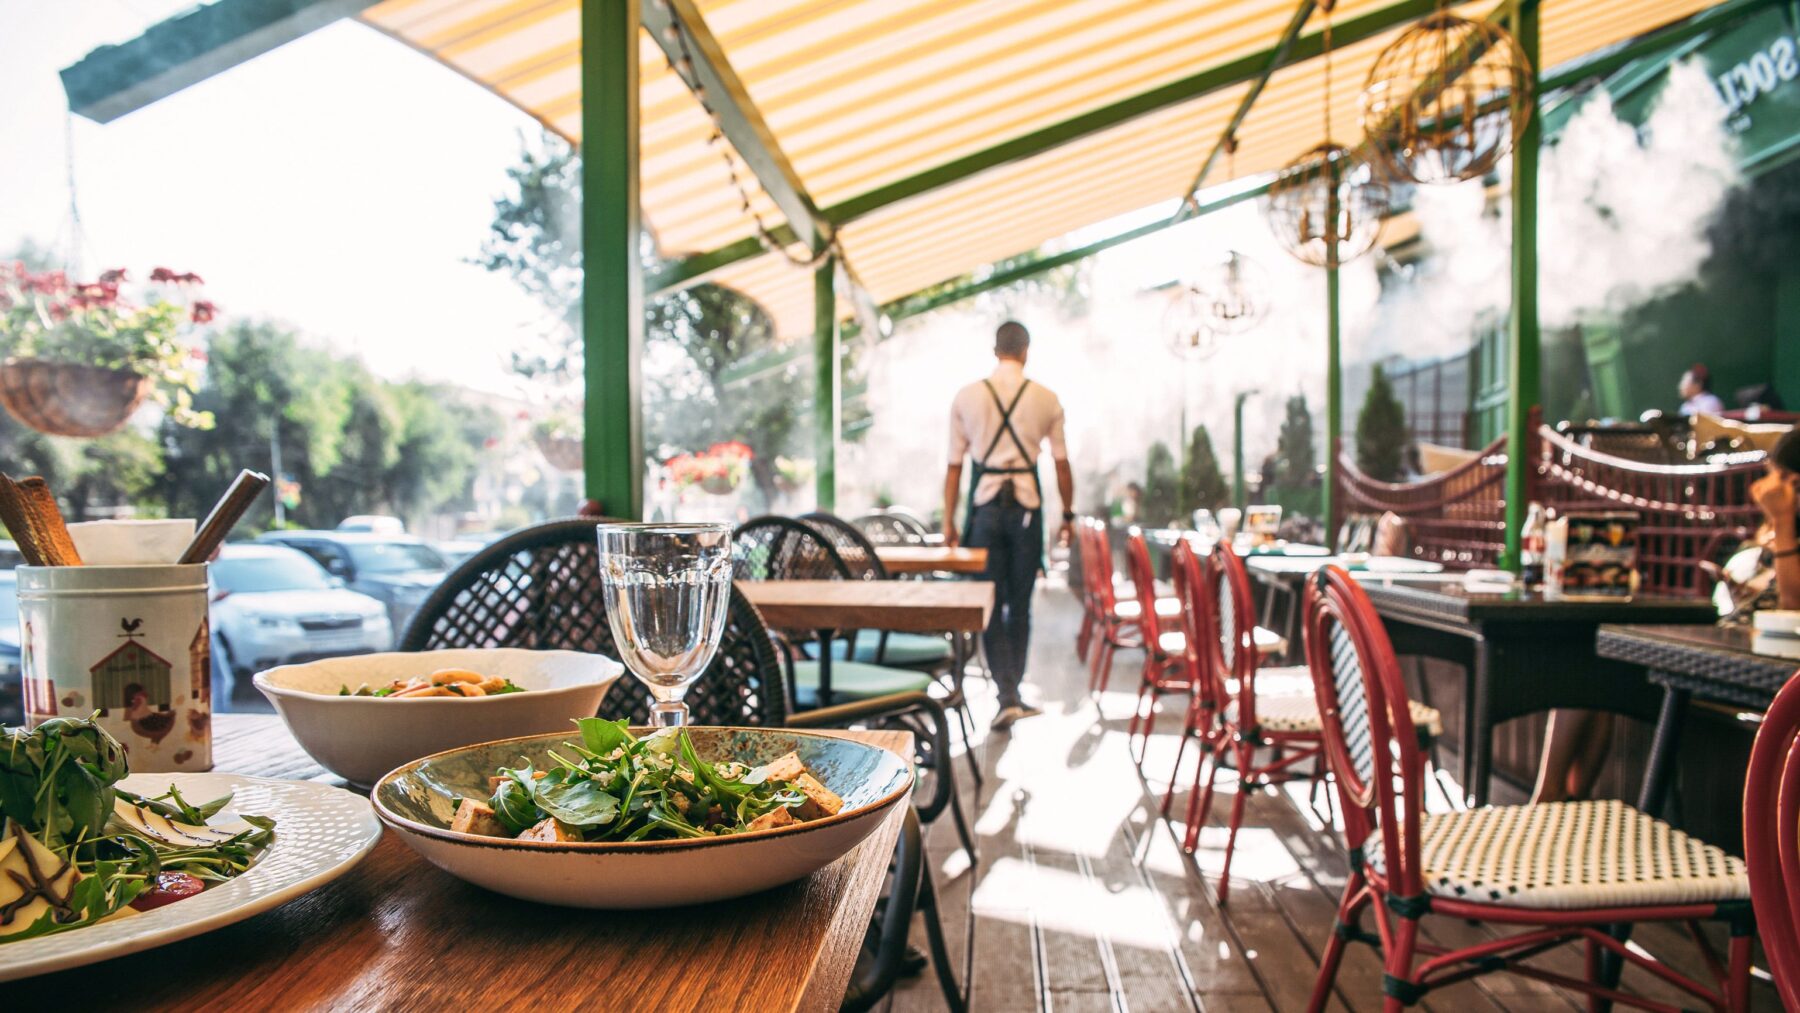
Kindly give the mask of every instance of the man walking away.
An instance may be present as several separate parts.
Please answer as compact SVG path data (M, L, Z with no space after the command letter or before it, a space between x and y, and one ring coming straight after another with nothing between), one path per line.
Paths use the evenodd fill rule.
M944 487L944 533L947 546L960 544L955 517L965 457L972 467L963 542L988 551L985 577L994 584L995 604L983 641L987 662L998 687L1001 709L992 726L998 731L1042 711L1027 705L1020 694L1028 654L1033 590L1044 558L1043 491L1036 458L1047 440L1055 466L1060 501L1064 508L1059 538L1065 544L1071 535L1073 480L1065 445L1063 408L1055 393L1023 375L1031 336L1023 325L1009 321L997 328L994 351L998 363L989 377L962 388L951 403L949 460Z

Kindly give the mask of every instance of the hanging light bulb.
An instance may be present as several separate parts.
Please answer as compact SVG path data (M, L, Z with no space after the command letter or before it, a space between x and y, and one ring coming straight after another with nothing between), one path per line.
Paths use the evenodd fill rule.
M1162 327L1165 340L1171 352L1180 358L1192 361L1209 357L1218 350L1218 334L1210 327L1211 317L1208 299L1189 285L1177 285L1163 314Z
M1396 179L1425 184L1461 182L1486 176L1513 148L1528 123L1533 103L1533 84L1529 60L1511 33L1495 22L1461 17L1442 9L1405 31L1377 57L1361 96L1363 126L1373 158Z
M1218 336L1234 336L1252 329L1261 323L1269 308L1269 285L1266 273L1258 263L1232 250L1225 260L1202 270L1189 287L1194 293L1208 329Z

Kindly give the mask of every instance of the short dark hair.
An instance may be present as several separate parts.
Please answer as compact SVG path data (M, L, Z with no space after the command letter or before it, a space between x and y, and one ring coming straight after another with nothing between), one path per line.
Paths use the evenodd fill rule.
M997 356L1016 358L1024 354L1030 345L1030 335L1025 326L1015 321L1007 320L996 329L994 351Z
M1710 371L1707 366L1701 363L1693 363L1687 371L1694 381L1702 390L1711 391L1711 378Z

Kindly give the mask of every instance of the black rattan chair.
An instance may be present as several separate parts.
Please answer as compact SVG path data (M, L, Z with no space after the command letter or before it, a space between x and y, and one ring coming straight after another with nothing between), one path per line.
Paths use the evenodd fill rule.
M401 637L399 651L507 647L540 650L575 650L617 656L599 580L598 546L594 528L603 518L553 520L510 533L456 567L422 605ZM826 728L884 720L901 722L931 753L948 756L947 717L939 702L922 692L864 701L793 715L776 645L757 609L734 586L725 630L713 662L685 697L695 724L750 725ZM940 983L952 1008L965 1007L969 989L955 984L916 827L910 816L894 857L895 888L886 898L883 919L871 936L846 995L845 1008L865 1009L887 993L905 970L906 930L914 910L922 908ZM600 714L631 717L633 724L648 724L652 696L635 677L617 679L601 703ZM917 806L917 818L929 822L949 807L965 835L953 777L937 776L930 797ZM936 732L934 737L920 725L923 717Z
M909 521L882 511L877 511L855 518L851 523L875 545L915 545L924 543L923 535L915 532Z
M852 575L850 568L831 543L810 526L792 518L771 515L754 518L741 524L734 533L734 574L738 580L822 580L849 579Z

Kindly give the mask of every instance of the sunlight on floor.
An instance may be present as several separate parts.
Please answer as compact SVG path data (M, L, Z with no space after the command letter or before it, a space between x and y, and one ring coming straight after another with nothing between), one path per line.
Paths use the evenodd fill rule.
M1110 939L1113 943L1149 949L1162 949L1169 945L1171 928L1166 910L1153 892L1140 886L1112 887L1070 871L1051 869L1014 858L1002 858L989 868L974 894L973 905L980 916L1027 923L1034 920L1041 929L1086 937Z

